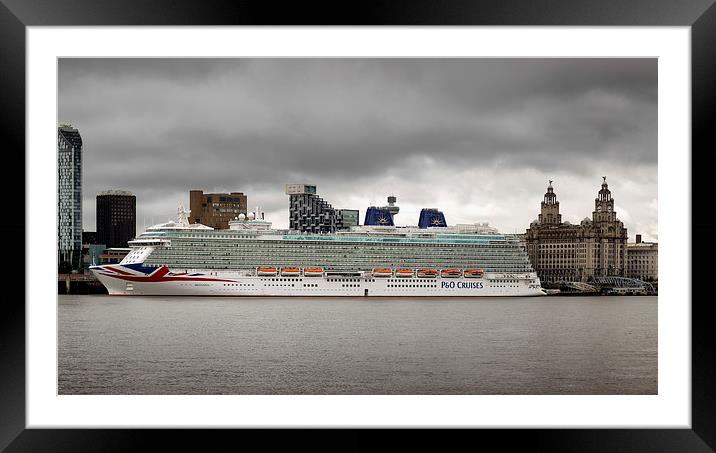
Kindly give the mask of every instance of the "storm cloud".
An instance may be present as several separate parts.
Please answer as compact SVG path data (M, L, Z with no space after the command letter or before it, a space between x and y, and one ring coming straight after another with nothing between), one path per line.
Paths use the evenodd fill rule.
M384 204L387 194L396 194L401 210L396 223L415 224L421 207L441 207L449 223L487 221L505 232L523 232L537 215L548 179L553 179L564 220L576 222L589 215L604 174L616 201L618 217L626 223L630 238L641 232L647 240L657 240L657 59L340 59L99 59L59 59L59 122L68 122L79 129L84 141L84 229L95 229L95 195L105 189L128 189L137 195L138 227L174 216L179 201L187 205L189 189L245 192L250 206L260 205L277 227L286 227L288 202L283 190L285 183L306 182L317 184L319 193L336 207L358 209L363 213L369 204Z

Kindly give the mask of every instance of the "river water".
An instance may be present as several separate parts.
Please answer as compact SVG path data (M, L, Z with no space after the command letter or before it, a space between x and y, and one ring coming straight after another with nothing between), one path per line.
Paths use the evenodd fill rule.
M427 298L220 298L112 297L104 295L59 295L58 382L59 394L657 394L657 297Z

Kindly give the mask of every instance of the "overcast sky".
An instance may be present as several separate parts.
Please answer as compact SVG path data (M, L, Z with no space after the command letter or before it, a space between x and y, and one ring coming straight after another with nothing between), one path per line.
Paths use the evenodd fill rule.
M250 210L259 204L276 227L288 227L288 202L285 183L316 183L319 194L337 208L359 209L361 222L368 205L385 205L387 195L396 194L401 210L395 220L400 225L416 225L421 207L441 208L449 224L488 221L505 233L523 232L536 217L548 182L552 178L564 220L576 223L593 212L596 194L605 175L613 195L618 218L625 222L631 242L637 232L647 240L657 240L657 59L293 59L59 59L59 121L78 128L83 139L83 221L85 231L95 231L95 196L104 189L122 189L136 193L138 234L144 226L174 218L180 201L188 208L190 189L245 192Z

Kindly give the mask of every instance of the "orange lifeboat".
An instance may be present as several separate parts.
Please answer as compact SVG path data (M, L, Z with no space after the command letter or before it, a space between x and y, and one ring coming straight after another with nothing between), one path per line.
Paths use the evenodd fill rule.
M481 269L466 269L464 272L464 276L467 278L480 278L484 275L484 271Z
M414 276L414 271L411 269L398 269L395 274L396 277L405 278L409 278Z
M278 273L276 268L274 267L259 267L257 270L257 275L262 276L274 276Z
M300 269L296 267L285 267L281 268L281 276L300 276Z
M307 268L309 269L304 269L304 276L309 277L322 277L323 275L323 269L321 268Z
M438 274L437 270L431 269L419 269L417 272L417 276L420 278L436 278Z
M393 273L391 269L374 269L373 271L373 275L374 277L385 278L390 277L394 274Z
M445 269L441 271L441 277L444 278L458 278L462 275L462 271L461 271L457 269Z

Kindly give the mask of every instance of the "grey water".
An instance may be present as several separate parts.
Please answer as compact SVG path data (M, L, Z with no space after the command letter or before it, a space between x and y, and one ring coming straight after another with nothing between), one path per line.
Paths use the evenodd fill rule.
M103 295L58 296L58 394L527 394L657 394L657 297L426 298L228 298L114 297Z

